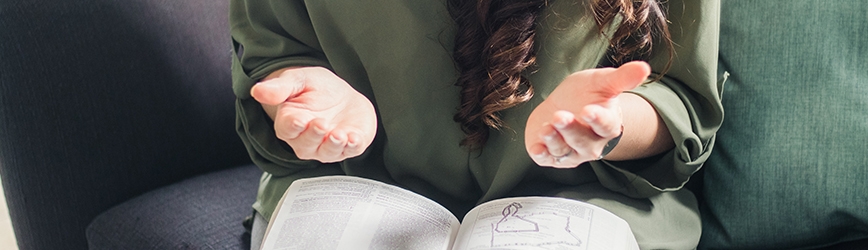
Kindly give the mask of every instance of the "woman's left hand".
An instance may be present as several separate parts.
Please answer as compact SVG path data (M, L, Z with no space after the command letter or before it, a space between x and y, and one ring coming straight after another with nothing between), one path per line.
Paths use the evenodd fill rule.
M621 108L618 96L624 91L633 89L644 82L650 74L650 66L644 62L629 62L617 68L602 68L579 71L567 77L529 116L525 130L525 141L527 152L538 165L562 168L571 168L588 161L599 160L603 149L610 140L621 134L622 126Z

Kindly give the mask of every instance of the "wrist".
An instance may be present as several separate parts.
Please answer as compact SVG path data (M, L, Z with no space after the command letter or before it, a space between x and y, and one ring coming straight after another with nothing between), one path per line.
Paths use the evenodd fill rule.
M645 158L651 156L657 155L673 148L674 145L673 140L665 123L654 107L645 98L633 93L622 93L619 97L619 103L623 109L623 135L618 145L606 156L605 160L617 161L632 160Z
M610 154L619 143L623 135L624 127L625 126L621 125L621 132L614 138L608 141L606 145L604 147L601 153L601 154L597 160L601 160L606 159L606 156Z

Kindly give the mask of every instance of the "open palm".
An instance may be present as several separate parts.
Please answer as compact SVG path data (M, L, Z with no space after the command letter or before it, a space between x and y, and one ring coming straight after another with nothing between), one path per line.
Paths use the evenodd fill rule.
M251 91L252 96L262 104L276 106L276 111L273 115L276 136L289 144L300 159L317 160L325 163L336 162L360 155L372 142L376 132L377 122L375 110L371 102L364 96L343 80L327 69L320 67L307 67L285 70L277 77L258 83Z
M649 64L642 62L630 62L618 68L602 68L579 71L567 77L541 104L536 107L529 117L526 125L525 136L526 149L535 162L542 166L565 167L574 167L584 162L598 159L607 142L621 133L622 119L618 95L624 91L633 89L646 80L650 73Z

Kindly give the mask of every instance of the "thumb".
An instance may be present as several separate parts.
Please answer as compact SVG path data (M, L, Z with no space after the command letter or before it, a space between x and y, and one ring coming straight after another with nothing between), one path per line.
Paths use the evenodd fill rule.
M303 76L295 75L290 72L285 72L279 77L263 81L256 84L251 88L251 96L256 100L262 104L273 105L278 105L301 93L304 88L305 81Z
M601 72L599 81L601 87L600 92L606 97L611 98L616 96L624 91L630 90L635 88L644 82L650 74L651 70L649 65L645 62L641 61L633 61L622 65L614 70L608 70Z

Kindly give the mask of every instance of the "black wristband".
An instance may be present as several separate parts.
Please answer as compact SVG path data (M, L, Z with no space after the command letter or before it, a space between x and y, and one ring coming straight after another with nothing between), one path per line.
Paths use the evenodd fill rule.
M601 160L612 151L619 142L621 138L623 135L623 124L622 127L620 134L616 137L610 140L604 147L600 156L598 160Z

